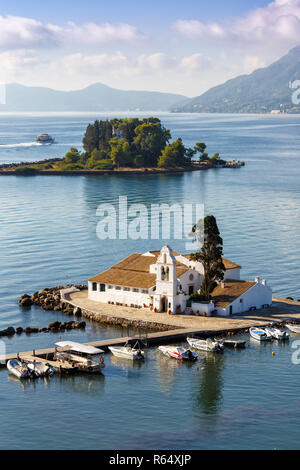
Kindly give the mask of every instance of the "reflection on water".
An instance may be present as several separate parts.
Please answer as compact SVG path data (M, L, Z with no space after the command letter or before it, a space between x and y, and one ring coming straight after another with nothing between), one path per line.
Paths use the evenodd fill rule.
M156 350L155 364L158 372L158 377L161 389L165 393L170 393L175 385L176 379L182 372L192 368L199 370L200 363L198 361L194 362L185 362L174 359L166 356L162 353L160 351Z
M110 373L115 374L119 374L121 371L122 375L124 375L129 378L137 378L141 376L141 371L142 369L145 365L145 361L141 360L133 360L129 359L121 358L111 355L110 359L110 363L114 365L115 366L113 372L112 372L110 368ZM145 358L146 360L146 355Z
M223 394L222 396L223 383L222 372L224 368L225 358L225 354L206 353L205 361L203 364L201 376L199 376L199 382L198 387L194 390L195 404L199 410L203 413L211 415L217 415L222 403Z
M53 387L55 381L55 387L58 383L60 392L95 395L104 394L105 375L101 374L87 374L61 375L56 375L52 377L46 377L35 379L19 379L12 374L8 374L8 380L17 383L23 391L29 390L37 392L44 388L49 388Z
M21 390L25 391L26 389L30 389L34 391L36 391L40 390L40 387L42 386L47 389L52 379L51 377L47 377L39 378L32 380L28 378L20 379L13 375L13 374L9 373L7 377L9 381L18 383L21 389Z
M101 374L74 374L76 375L64 376L57 376L56 379L59 385L59 392L73 393L85 395L95 395L99 396L104 394L105 380L105 375Z

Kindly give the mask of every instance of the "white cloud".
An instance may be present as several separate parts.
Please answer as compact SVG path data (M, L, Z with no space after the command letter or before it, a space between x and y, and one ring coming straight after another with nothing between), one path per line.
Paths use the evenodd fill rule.
M122 52L118 52L110 55L106 53L94 55L86 55L82 53L77 53L66 56L61 60L61 67L65 68L70 74L74 74L74 73L79 71L89 73L94 73L104 68L118 68L122 66L126 66L128 59Z
M101 44L114 41L132 41L140 38L144 36L134 26L127 24L110 24L112 23L97 24L92 22L80 25L70 22L63 27L51 24L44 24L32 18L26 18L8 15L4 16L0 16L0 48L16 48L49 46L69 44Z
M229 23L204 23L195 19L191 20L178 20L174 25L175 30L187 37L192 38L220 40L225 40L237 42L264 43L267 41L283 41L288 45L294 45L300 42L300 0L276 0L263 8L259 8L251 11L243 17L234 20Z
M0 62L1 66L0 71L0 82L6 82L14 80L18 80L23 73L29 71L32 75L36 66L40 66L41 64L33 50L28 50L23 49L15 51L7 51L0 53Z
M187 56L183 57L180 61L180 66L183 70L188 71L200 71L209 68L213 67L213 65L210 59L202 54L203 53L196 53L189 56Z
M203 23L197 20L179 20L175 23L174 27L177 31L186 36L192 38L197 38L197 37L201 38L210 37L223 38L227 33L225 29L220 25L216 23Z
M176 58L168 56L167 54L159 52L159 53L148 54L144 54L137 57L136 63L136 67L141 71L154 70L160 71L174 67L176 64Z

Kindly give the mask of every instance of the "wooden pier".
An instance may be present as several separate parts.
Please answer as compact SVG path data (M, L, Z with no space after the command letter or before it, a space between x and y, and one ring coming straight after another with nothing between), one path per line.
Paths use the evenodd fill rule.
M93 346L108 352L109 346L121 346L128 342L134 343L136 341L142 342L147 346L153 346L161 344L176 342L185 340L187 336L191 336L196 335L205 338L222 335L230 333L234 334L244 331L240 328L236 328L223 330L206 331L202 330L189 329L185 328L153 333L148 334L146 337L137 337L139 336L117 338L90 342L85 344L89 346ZM0 356L0 367L6 367L7 362L12 359L16 359L19 353L20 358L32 362L35 360L46 362L56 367L58 363L53 361L54 353L54 347L51 348L17 353L8 354L4 356ZM63 369L65 368L67 373L72 366L60 363Z

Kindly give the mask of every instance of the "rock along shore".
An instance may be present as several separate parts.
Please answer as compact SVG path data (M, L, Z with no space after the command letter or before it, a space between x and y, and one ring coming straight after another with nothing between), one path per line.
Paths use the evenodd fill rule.
M107 326L128 327L145 329L155 331L168 331L176 328L157 322L150 322L137 319L130 319L117 317L112 314L102 314L78 307L74 307L67 301L61 298L60 291L72 287L74 287L80 291L87 290L87 286L82 284L78 285L57 286L50 288L46 288L34 293L32 296L25 294L21 295L18 305L24 309L29 309L32 305L36 305L46 311L59 311L66 315L100 323ZM78 322L70 321L65 323L53 322L57 325L50 324L46 327L40 329L34 328L30 332L28 328L27 333L42 331L60 331L75 328L83 328L86 326L84 321ZM20 328L20 333L26 330ZM14 334L18 331L12 332L10 334Z

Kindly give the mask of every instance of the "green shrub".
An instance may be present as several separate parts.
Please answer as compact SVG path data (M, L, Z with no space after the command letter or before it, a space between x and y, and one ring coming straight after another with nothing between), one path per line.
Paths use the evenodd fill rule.
M114 169L114 166L111 160L101 160L97 162L91 169L96 170L110 170Z
M57 165L60 170L66 171L75 170L80 170L85 168L84 165L77 163L70 163L68 164L63 162Z
M30 175L37 174L39 170L33 167L19 167L15 169L15 173L20 174L26 175Z

